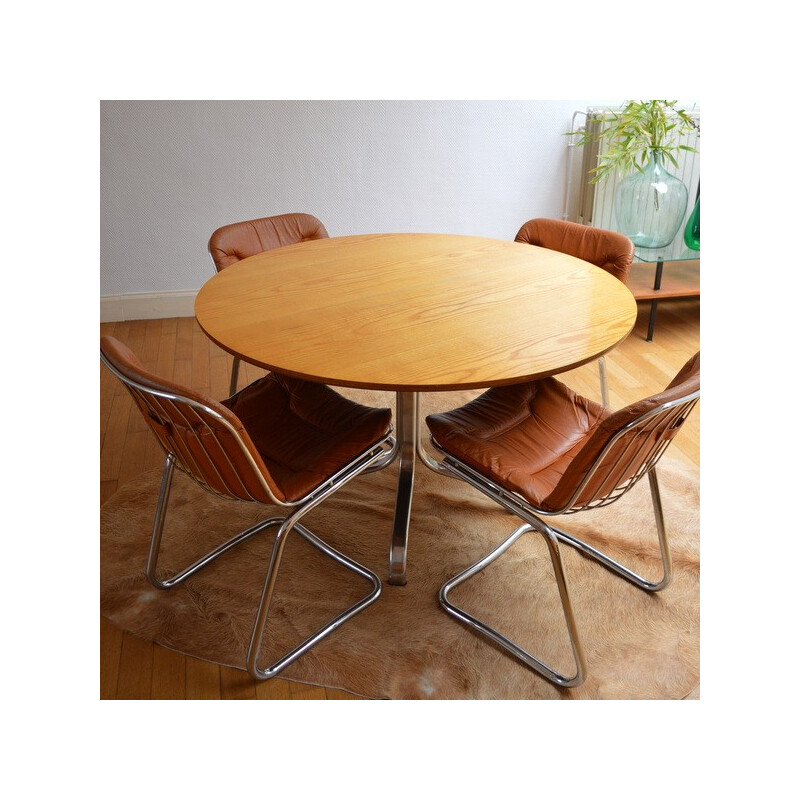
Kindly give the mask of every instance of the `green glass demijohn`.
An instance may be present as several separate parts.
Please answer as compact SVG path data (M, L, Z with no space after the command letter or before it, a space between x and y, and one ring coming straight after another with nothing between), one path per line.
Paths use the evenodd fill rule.
M660 152L653 152L643 169L626 175L617 185L614 195L614 205L618 230L629 237L637 247L658 248L667 246L673 241L684 219L688 202L688 190L684 183L664 169Z
M700 251L700 197L698 192L698 194L695 206L688 220L684 230L684 241L688 248L696 251Z

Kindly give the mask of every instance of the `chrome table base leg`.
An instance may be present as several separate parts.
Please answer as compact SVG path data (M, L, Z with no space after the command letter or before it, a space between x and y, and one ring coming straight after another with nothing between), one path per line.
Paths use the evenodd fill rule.
M397 494L390 549L388 583L392 585L405 585L407 581L407 549L415 466L418 433L417 406L418 398L414 392L397 392L396 421L396 430L399 449L399 470Z

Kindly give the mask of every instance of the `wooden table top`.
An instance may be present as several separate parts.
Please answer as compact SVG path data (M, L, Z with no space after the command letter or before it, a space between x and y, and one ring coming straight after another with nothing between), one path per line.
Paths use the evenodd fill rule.
M332 385L403 391L457 390L515 383L565 371L597 358L627 337L636 319L636 302L628 289L612 275L580 259L526 244L469 236L430 234L376 234L323 239L275 249L246 259L219 272L202 287L195 302L196 319L207 335L226 351L266 369Z

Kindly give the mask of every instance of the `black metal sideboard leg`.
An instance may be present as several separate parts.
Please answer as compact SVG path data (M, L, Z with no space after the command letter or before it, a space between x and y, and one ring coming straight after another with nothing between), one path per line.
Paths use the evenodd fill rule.
M648 328L647 341L652 342L653 340L656 315L658 304L658 300L653 299L651 304ZM663 258L657 261L654 284L654 290L656 291L660 290L663 270Z

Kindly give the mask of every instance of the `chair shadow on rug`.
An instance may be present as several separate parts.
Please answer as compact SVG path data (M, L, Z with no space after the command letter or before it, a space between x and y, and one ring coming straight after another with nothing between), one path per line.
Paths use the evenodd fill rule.
M272 678L379 597L382 585L376 574L324 542L299 521L359 475L383 465L392 456L391 411L387 408L369 408L346 399L326 386L269 374L221 403L147 372L127 346L112 337L101 337L101 359L108 369L122 382L166 453L146 567L146 577L155 588L170 589L184 582L224 554L267 529L277 528L246 655L247 670L257 681ZM293 532L336 563L369 582L370 591L267 666L261 667L259 661L275 587L288 538ZM176 467L207 492L237 501L289 509L289 515L264 518L166 578L158 568L164 526ZM201 527L187 531L192 542L200 540L207 532ZM257 571L264 560L253 560L248 567Z
M698 401L700 393L700 352L691 358L663 391L614 412L577 394L553 377L525 384L493 388L459 409L426 417L432 442L444 456L438 468L475 488L524 523L493 550L442 585L439 598L446 613L494 642L530 669L560 687L577 687L586 679L586 662L570 595L559 544L567 544L649 594L664 590L672 580L673 568L655 466ZM510 549L524 534L533 531L541 534L547 546L574 662L574 673L565 675L450 599L451 590L472 579ZM649 481L661 560L661 576L648 580L584 541L547 522L541 517L568 514L606 506L619 500L646 475ZM491 605L509 602L509 592L499 587Z

